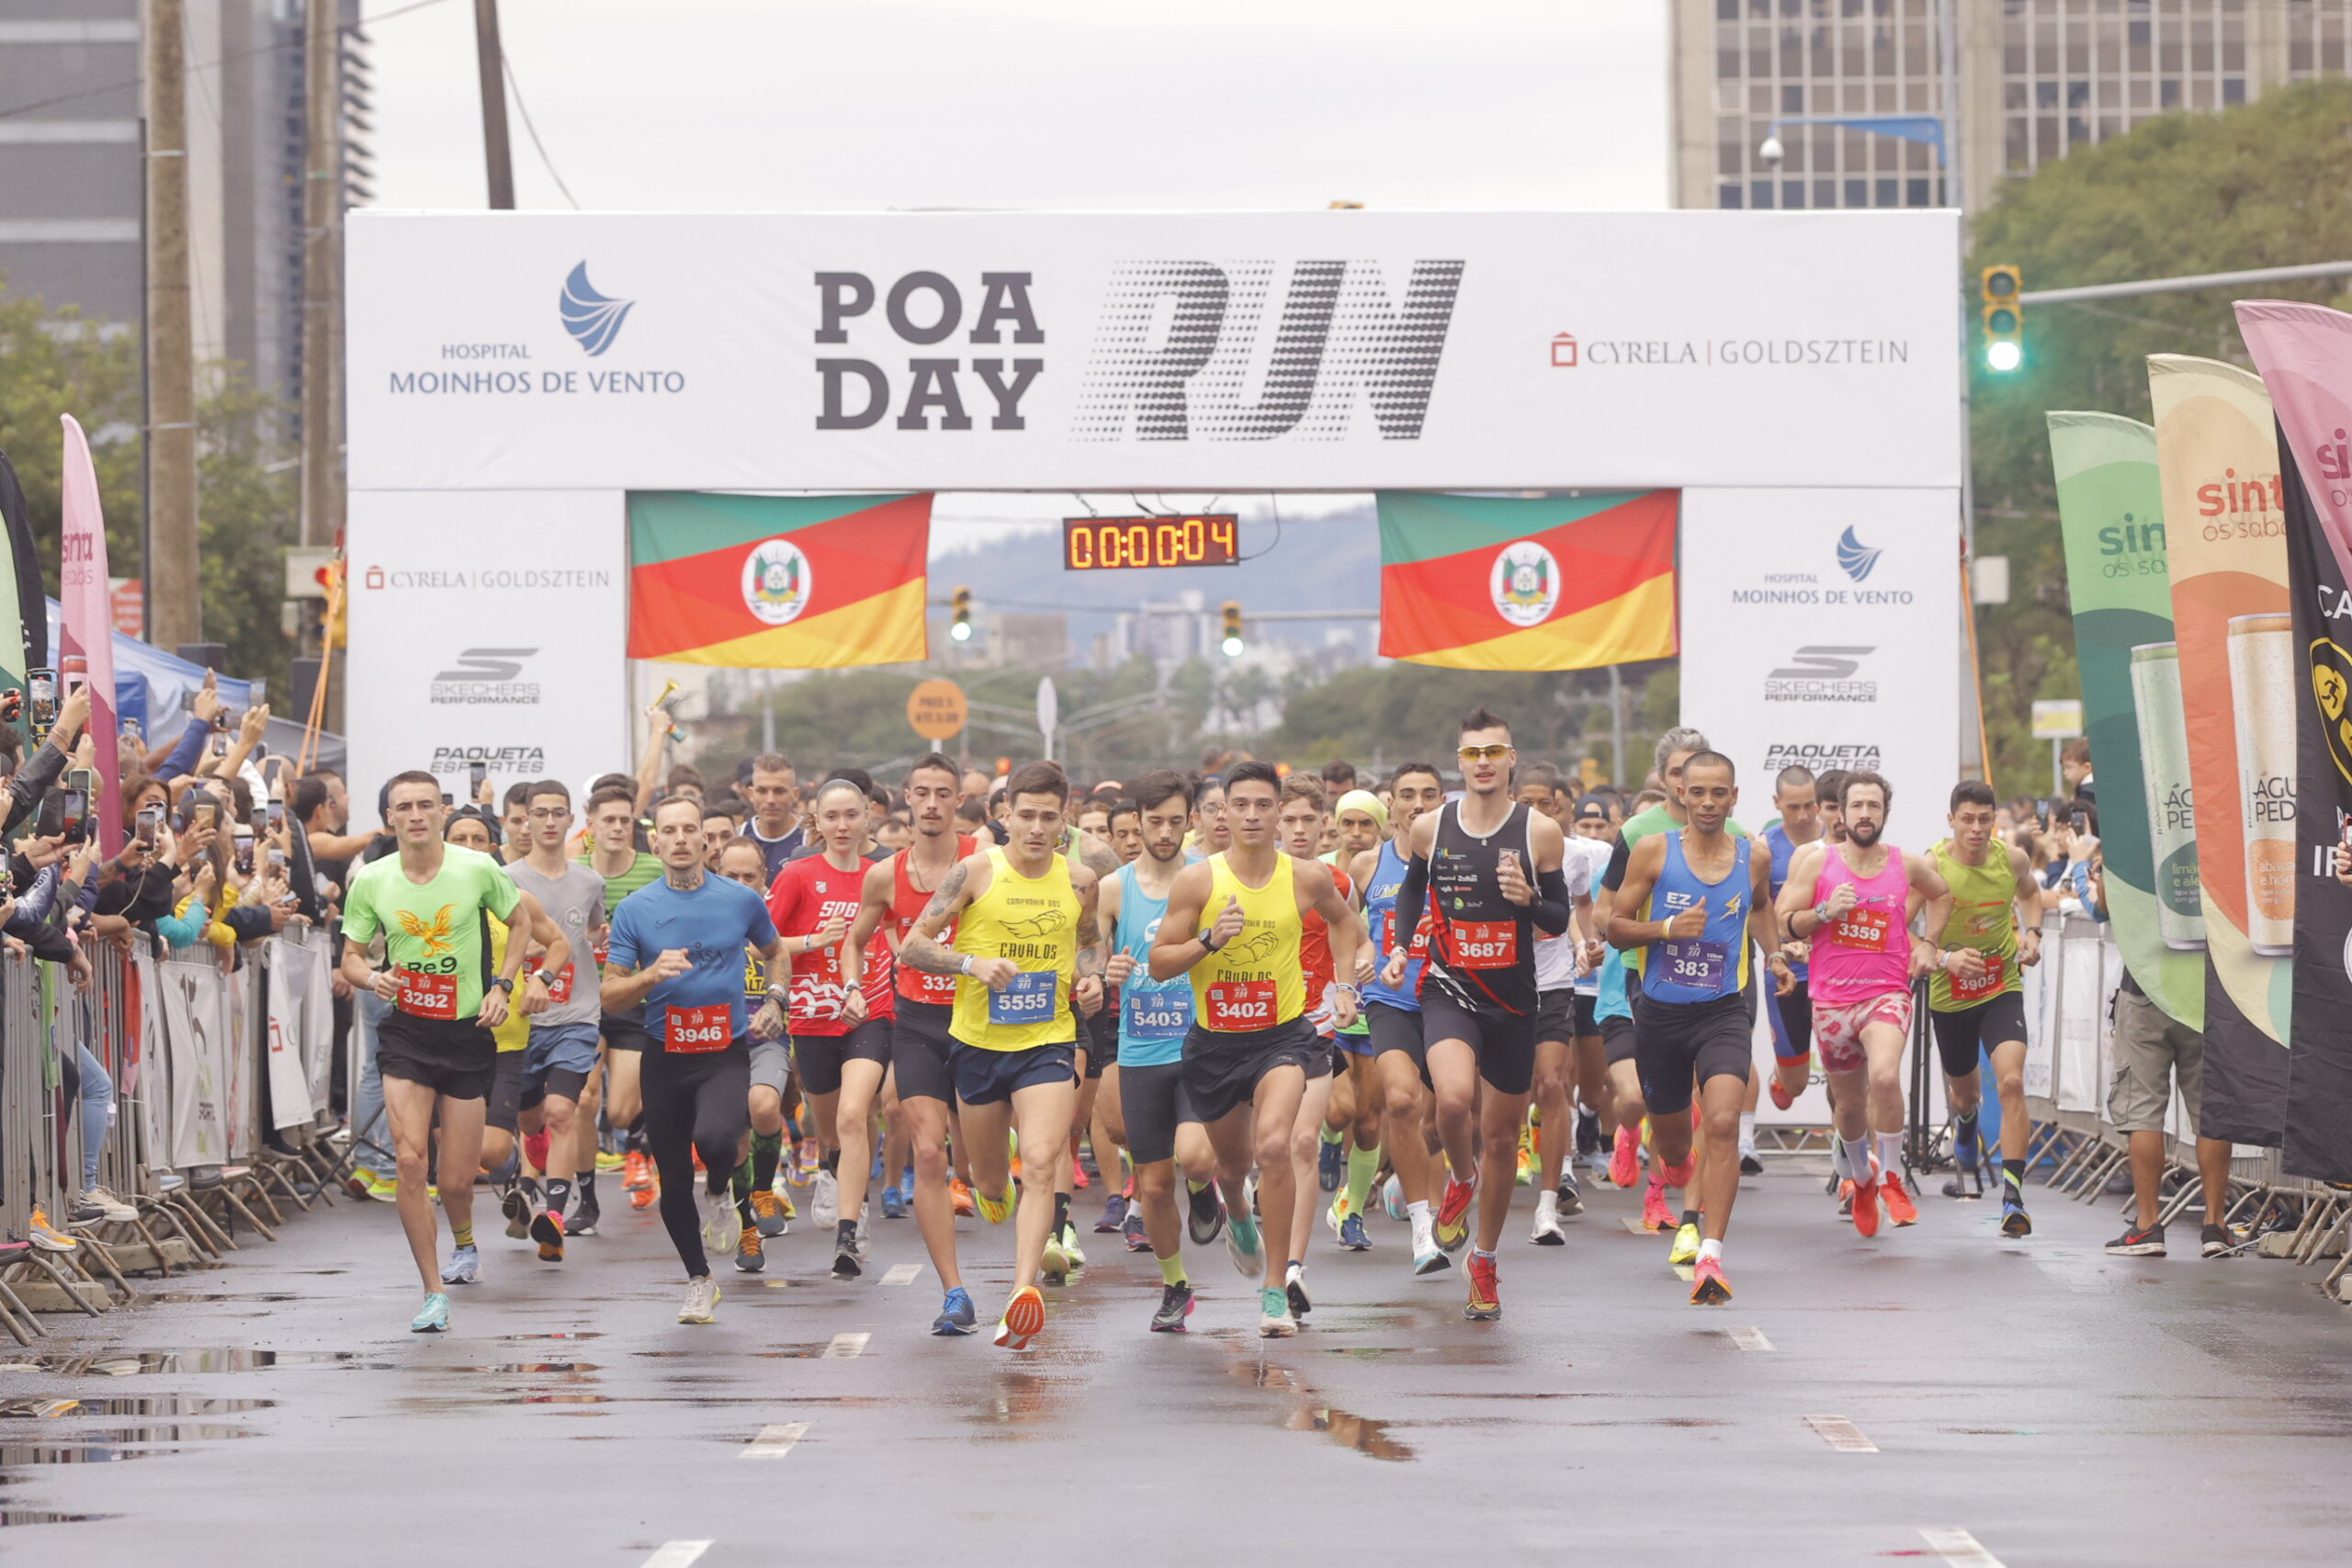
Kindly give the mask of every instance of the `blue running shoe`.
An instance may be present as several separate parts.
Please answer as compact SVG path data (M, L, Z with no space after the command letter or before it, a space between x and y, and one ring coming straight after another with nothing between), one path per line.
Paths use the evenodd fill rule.
M885 1218L893 1219L905 1217L908 1211L908 1206L899 1188L895 1184L885 1188L881 1195L882 1213Z
M411 1331L416 1333L437 1333L448 1331L450 1314L448 1296L442 1292L433 1292L425 1297L423 1307L411 1322Z
M942 1313L934 1320L931 1331L934 1337L960 1337L971 1334L976 1327L977 1316L975 1306L967 1291L959 1286L945 1292Z
M455 1248L448 1262L441 1271L441 1280L446 1284L469 1284L479 1281L479 1253L477 1247L469 1245Z
M1351 1213L1343 1217L1339 1233L1339 1244L1345 1249L1354 1251L1370 1250L1372 1246L1361 1215Z
M1327 1139L1320 1142L1318 1155L1318 1187L1325 1192L1336 1192L1346 1176L1346 1139Z
M1092 1227L1097 1234L1117 1234L1123 1230L1128 1205L1125 1196L1114 1191L1107 1198L1104 1212Z

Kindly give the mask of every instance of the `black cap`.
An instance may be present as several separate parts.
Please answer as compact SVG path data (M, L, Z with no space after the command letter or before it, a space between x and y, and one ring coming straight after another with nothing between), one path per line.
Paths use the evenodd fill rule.
M1571 819L1578 819L1588 817L1598 817L1605 818L1609 816L1609 804L1604 796L1595 794L1578 797Z

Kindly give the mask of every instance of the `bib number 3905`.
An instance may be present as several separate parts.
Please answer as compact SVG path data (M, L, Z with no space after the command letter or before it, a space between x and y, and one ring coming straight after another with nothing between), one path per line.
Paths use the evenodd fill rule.
M1205 988L1204 1022L1208 1029L1227 1032L1253 1031L1272 1027L1275 1021L1276 987L1272 980L1229 980L1212 983Z
M399 1010L415 1017L454 1021L458 1015L458 976L454 975L437 975L402 970L399 972L400 990L396 1005Z
M1017 973L1002 989L990 992L989 1021L997 1024L1023 1025L1046 1022L1054 1018L1057 999L1058 970Z
M1973 979L1955 976L1950 979L1950 988L1954 1000L1962 1002L1982 1001L1997 994L2004 988L2007 977L2007 964L2003 954L1989 952L1985 956L1981 973Z
M673 1006L667 1009L664 1035L666 1050L674 1053L707 1053L725 1050L731 1039L731 1008L724 1003L696 1007Z

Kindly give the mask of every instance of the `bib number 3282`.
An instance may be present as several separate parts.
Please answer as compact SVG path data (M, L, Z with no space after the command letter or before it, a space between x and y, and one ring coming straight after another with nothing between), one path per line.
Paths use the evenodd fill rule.
M400 990L396 1006L400 1011L419 1018L452 1021L458 1017L458 976L403 970L399 972Z
M1023 1025L1046 1022L1054 1017L1057 1001L1058 970L1017 973L1002 989L989 993L989 1021L999 1024Z
M672 1006L667 1010L664 1037L666 1049L673 1053L707 1053L725 1050L730 1042L732 1009L725 1003L696 1007Z

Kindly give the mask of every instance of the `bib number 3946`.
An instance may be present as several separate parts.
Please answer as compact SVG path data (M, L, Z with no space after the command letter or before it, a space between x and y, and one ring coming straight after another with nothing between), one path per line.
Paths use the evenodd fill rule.
M400 1011L420 1018L452 1021L458 1017L458 976L454 975L438 975L402 970L399 972L400 990L396 1006Z
M1058 970L1017 973L1002 989L989 993L989 1021L999 1024L1023 1025L1046 1022L1054 1018L1057 999Z
M1228 980L1211 983L1205 989L1204 1023L1207 1029L1228 1032L1252 1031L1272 1027L1275 1021L1276 987L1272 980Z
M674 1053L707 1053L726 1050L731 1036L731 1008L724 1003L696 1007L673 1006L667 1009L664 1037L667 1051Z

